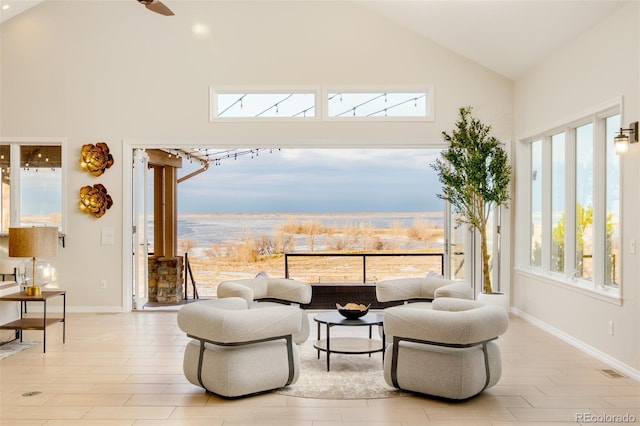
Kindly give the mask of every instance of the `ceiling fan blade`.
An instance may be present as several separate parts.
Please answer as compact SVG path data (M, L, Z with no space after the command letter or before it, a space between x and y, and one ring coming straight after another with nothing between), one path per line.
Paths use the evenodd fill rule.
M175 14L165 5L159 0L137 0L144 4L147 9L165 16L171 16Z

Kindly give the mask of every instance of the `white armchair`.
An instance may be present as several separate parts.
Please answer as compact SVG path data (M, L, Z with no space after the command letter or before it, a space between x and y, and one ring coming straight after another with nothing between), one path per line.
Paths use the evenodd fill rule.
M477 395L489 387L495 385L502 375L500 349L494 340L506 331L508 326L508 314L503 308L474 301L452 298L436 298L432 303L432 310L411 304L388 308L384 312L384 327L387 336L392 336L393 344L386 349L384 364L384 375L386 383L397 388L430 396L454 400L463 400Z
M376 299L381 302L402 301L410 303L428 303L439 297L453 297L463 299L473 299L473 291L470 285L463 282L439 278L423 277L409 277L379 281L376 285Z
M217 288L217 294L219 298L238 297L243 298L247 303L250 309L269 307L285 304L306 304L310 303L312 295L312 289L310 285L306 283L291 279L279 278L272 278L265 276L259 276L252 279L231 280L220 283ZM298 344L304 343L308 338L310 331L309 319L307 315L301 315L301 323L300 332L294 335L294 342Z
M302 311L295 307L282 305L260 309L248 309L245 299L231 297L197 302L182 307L177 316L178 325L192 340L186 345L183 364L184 373L188 381L210 392L227 397L244 396L283 387L295 382L299 376L300 365L297 347L293 343L292 335L299 333Z

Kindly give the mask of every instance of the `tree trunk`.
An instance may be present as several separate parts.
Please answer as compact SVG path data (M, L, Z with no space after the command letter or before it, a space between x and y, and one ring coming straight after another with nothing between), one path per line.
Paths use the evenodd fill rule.
M486 232L486 224L483 224L479 230L480 231L481 243L482 267L483 285L483 289L484 293L492 293L491 277L490 275L489 258L490 258L488 250Z

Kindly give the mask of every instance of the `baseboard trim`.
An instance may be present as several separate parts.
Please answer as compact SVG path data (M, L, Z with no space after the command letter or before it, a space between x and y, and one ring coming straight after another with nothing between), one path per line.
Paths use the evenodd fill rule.
M66 314L74 313L89 314L118 313L124 313L125 311L119 306L70 306L66 305ZM42 303L32 302L28 304L27 309L29 313L43 313L43 307ZM59 314L63 314L63 307L60 305L47 304L47 314L52 313Z
M613 357L587 344L539 319L528 314L512 306L509 311L514 315L524 320L570 345L591 356L603 362L626 376L640 382L640 371L635 369Z

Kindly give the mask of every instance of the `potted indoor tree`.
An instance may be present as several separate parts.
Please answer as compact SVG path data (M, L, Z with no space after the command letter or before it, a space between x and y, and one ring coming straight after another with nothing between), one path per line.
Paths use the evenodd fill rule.
M432 167L437 173L442 186L442 193L438 197L449 202L454 212L458 214L460 222L467 225L480 236L482 263L483 293L489 294L493 293L491 279L487 238L487 223L492 210L508 203L510 197L509 186L511 170L507 155L500 141L490 135L491 128L472 116L472 107L460 107L459 118L452 133L443 132L444 140L449 143L449 147L443 151Z

